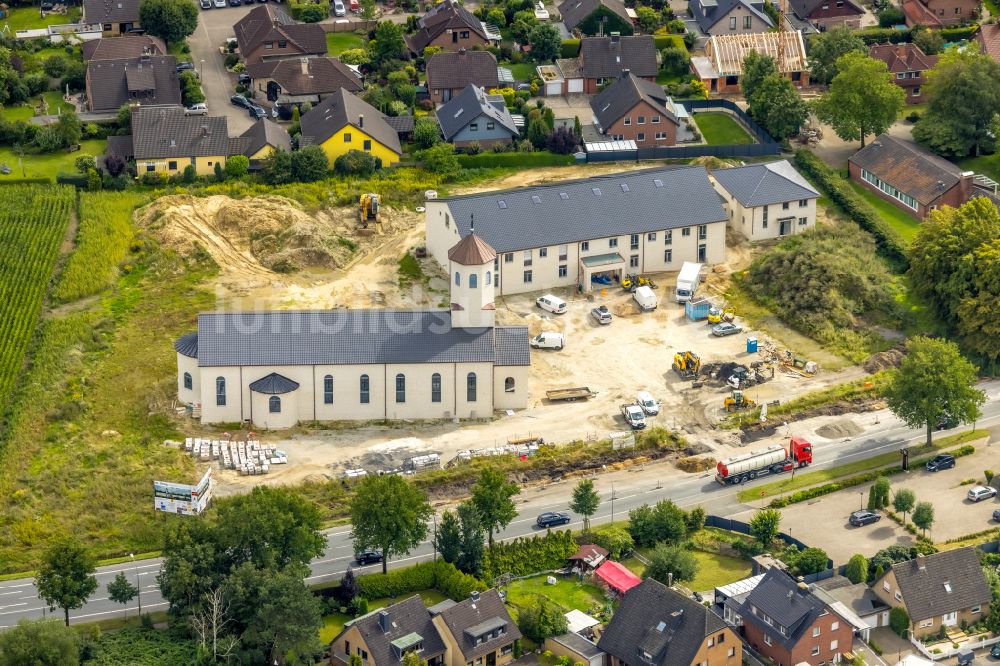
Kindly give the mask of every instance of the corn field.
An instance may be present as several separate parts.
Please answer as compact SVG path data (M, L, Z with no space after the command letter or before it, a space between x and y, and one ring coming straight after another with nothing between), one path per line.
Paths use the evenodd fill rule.
M25 352L37 324L39 313L69 219L75 196L73 188L64 186L12 185L0 189L0 331L0 404L9 404L10 395L23 364Z

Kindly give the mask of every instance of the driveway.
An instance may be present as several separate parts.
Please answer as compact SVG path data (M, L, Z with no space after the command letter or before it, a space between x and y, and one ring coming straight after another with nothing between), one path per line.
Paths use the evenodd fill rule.
M224 56L219 52L219 48L228 37L234 36L233 25L247 13L252 10L252 5L205 10L199 10L201 14L198 27L194 34L189 37L188 42L191 49L190 58L201 75L202 87L210 115L215 116L225 115L228 119L228 127L230 135L239 135L251 126L254 122L246 110L232 105L229 98L235 93L237 76L226 71L224 64Z

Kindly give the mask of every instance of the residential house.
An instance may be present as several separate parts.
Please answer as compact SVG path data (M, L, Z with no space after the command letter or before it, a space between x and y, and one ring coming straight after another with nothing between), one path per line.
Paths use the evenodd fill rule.
M426 86L432 101L436 104L448 102L469 85L474 85L487 90L498 88L500 82L499 69L495 56L489 51L468 50L464 48L454 52L440 52L433 55L426 61Z
M990 587L985 577L974 547L965 547L924 556L920 554L912 560L895 564L873 583L871 589L884 603L893 608L904 608L909 618L911 635L917 639L962 625L975 625L987 616L992 598Z
M473 592L470 597L460 602L439 604L430 609L434 623L447 647L444 666L504 666L513 661L513 643L521 638L521 634L496 590L492 589L481 593Z
M632 35L634 30L635 11L627 8L621 0L565 0L558 7L564 26L571 32L576 31L585 36L618 34L625 35Z
M87 109L92 112L106 112L117 111L122 105L179 105L182 99L176 65L176 59L172 56L140 56L139 57L111 60L91 60L87 65L85 78Z
M925 102L922 88L926 81L926 72L937 64L938 56L928 56L914 43L894 44L888 43L871 45L869 52L870 57L885 62L889 71L894 77L894 82L906 92L906 104L916 104Z
M233 27L240 53L247 67L269 60L276 60L304 56L325 56L327 52L326 34L319 24L296 23L285 11L272 4L265 4L256 7L245 14Z
M568 632L557 636L546 638L543 644L543 649L548 651L557 657L568 657L572 664L582 664L586 666L605 666L605 653L592 640L573 632Z
M358 655L367 666L398 666L407 653L414 652L430 666L445 666L446 646L419 594L349 621L331 643L331 665L348 666L351 656Z
M825 592L859 618L863 626L860 630L861 637L867 640L870 629L882 626L889 626L889 606L882 601L865 583L853 583L845 577L840 575L835 575L829 578L816 582L813 587Z
M287 131L281 126L267 118L256 120L240 137L246 140L246 145L242 147L242 154L249 158L251 171L261 168L261 161L277 150L291 151L291 140Z
M596 95L606 84L616 81L628 73L654 83L660 66L653 36L620 36L615 34L607 37L591 37L581 39L580 54L577 58L557 59L554 65L538 65L537 70L544 85L543 94L550 96L555 95L580 94Z
M679 123L673 104L660 85L637 77L628 73L591 100L595 124L599 132L613 140L632 140L640 148L675 145Z
M123 35L140 30L139 17L140 0L83 0L83 8L81 22L85 24L101 24L103 37L113 37Z
M795 579L777 567L766 571L760 581L745 599L739 614L743 624L744 639L757 651L778 666L797 666L804 663L814 666L839 662L842 654L851 651L854 632L854 626L808 585Z
M189 164L194 166L198 175L212 175L216 164L224 165L228 155L235 154L229 134L226 116L186 116L181 106L140 106L133 109L131 123L132 135L132 151L139 177L146 173L163 172L173 175L182 173Z
M711 175L721 196L725 199L725 206L729 214L729 227L753 242L778 238L803 232L815 226L816 218L816 203L820 193L801 176L786 159L772 162L751 164L745 166L714 170Z
M503 96L498 94L489 95L481 88L470 84L454 98L438 109L437 118L445 141L453 144L457 148L466 148L473 144L486 149L498 144L510 144L518 138L519 133L512 117L505 105Z
M911 141L883 133L849 158L849 173L850 179L919 219L925 217L928 212L943 205L958 207L973 195L973 171L964 171L954 164L930 152Z
M705 35L739 34L756 33L769 31L775 27L774 22L764 10L764 0L691 0L689 7L691 13Z
M307 102L314 106L331 94L341 89L354 93L362 92L364 88L361 78L350 68L336 58L325 56L303 57L280 60L267 60L247 66L246 73L250 76L252 89L276 104L281 106L300 105Z
M436 46L446 51L470 50L477 46L486 47L500 40L500 35L487 27L467 9L456 0L443 0L420 18L417 23L417 31L404 37L408 48L417 56L422 55L425 48L429 46Z
M381 160L385 167L400 161L402 151L397 132L386 122L382 113L359 98L342 88L331 95L301 117L301 131L300 146L317 145L321 146L332 164L341 155L353 149L370 153Z
M448 249L470 234L473 219L476 233L497 251L493 280L498 293L504 295L566 287L591 292L593 276L675 271L686 261L713 264L725 261L725 228L728 217L702 166L674 166L606 175L509 190L427 200L425 218L428 253L443 266L448 266Z
M129 34L115 39L106 38L84 41L80 46L81 54L84 61L99 60L113 60L145 56L162 56L167 54L167 49L165 43L161 38L148 35Z
M855 0L789 0L790 9L799 20L810 23L821 32L840 25L846 25L853 28L860 28L865 11L862 5Z
M775 58L780 73L786 76L798 87L809 85L808 60L801 32L784 31L759 33L744 35L713 35L708 41L705 48L706 55L692 57L690 67L695 76L705 84L710 93L721 93L728 94L741 92L740 80L744 58L751 50Z
M990 56L996 62L1000 62L1000 24L992 23L982 23L976 36L981 52Z
M649 577L628 591L597 644L609 657L607 666L627 666L631 664L647 664L651 666L739 666L742 662L742 644L735 632L705 606Z
M905 16L907 26L913 27L918 25L935 29L977 20L980 15L982 7L982 0L902 0L900 6Z

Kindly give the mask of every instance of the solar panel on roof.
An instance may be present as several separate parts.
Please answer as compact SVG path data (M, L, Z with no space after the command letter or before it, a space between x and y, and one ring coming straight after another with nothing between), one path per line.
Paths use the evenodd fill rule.
M498 203L499 208L504 209L508 208L507 207L507 203L503 200L499 200Z

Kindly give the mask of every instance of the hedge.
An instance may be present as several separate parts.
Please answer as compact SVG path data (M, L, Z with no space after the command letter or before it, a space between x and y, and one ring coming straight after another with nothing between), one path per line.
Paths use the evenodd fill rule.
M374 574L357 577L360 595L367 599L395 598L429 589L435 589L450 598L459 601L469 596L472 591L482 591L487 589L486 585L475 577L461 572L452 564L440 560L435 562L426 562L403 568L392 570L385 574Z
M561 58L573 58L578 57L581 47L581 39L569 39L563 41L561 47Z
M540 572L561 568L566 565L566 561L578 548L570 530L563 531L548 531L544 537L537 536L523 537L504 542L495 542L492 548L485 552L483 567L483 575L486 580L492 580L502 575L525 576Z
M36 184L52 184L52 179L47 177L33 177L13 178L6 176L0 181L0 185L13 185Z
M655 35L654 40L655 48L657 52L661 51L665 48L670 47L677 47L687 52L687 48L681 35L672 34L670 35Z
M875 238L878 251L886 258L897 265L901 271L909 267L905 247L895 232L869 203L863 199L852 189L847 181L828 166L819 157L807 150L801 150L796 153L795 164L808 176L842 209L844 213L866 231L872 234Z
M902 472L902 467L897 465L889 468L863 473L834 482L796 492L784 497L777 498L768 503L771 508L782 508L792 504L802 502L847 488L871 482L882 476L890 476ZM975 452L975 447L971 445L965 445L949 453L956 458L967 456ZM933 456L927 456L910 462L910 469L924 466Z
M72 185L78 188L86 188L88 184L86 174L72 173L58 173L56 179L57 184Z
M540 151L528 153L515 152L503 153L484 152L474 155L458 155L459 164L464 168L526 167L566 166L575 164L577 160L571 155L561 155L549 152Z
M887 42L896 44L911 42L913 37L912 29L904 29L869 27L855 32L868 45ZM946 43L970 39L980 30L977 24L972 25L952 28L945 28L937 31Z

